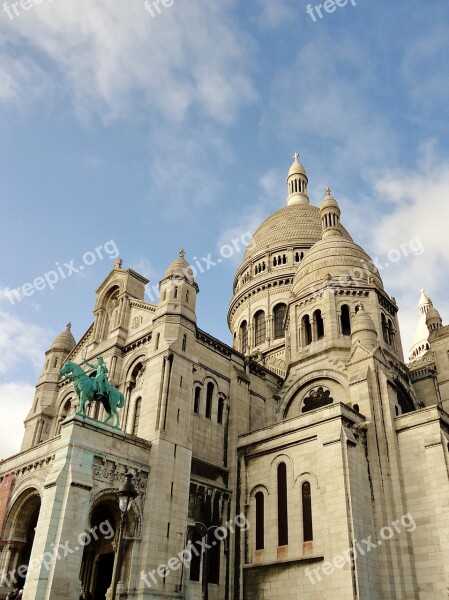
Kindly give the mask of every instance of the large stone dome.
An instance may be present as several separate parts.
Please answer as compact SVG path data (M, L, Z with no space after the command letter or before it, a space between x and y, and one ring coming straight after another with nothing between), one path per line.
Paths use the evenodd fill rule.
M308 252L307 252L296 273L293 282L293 294L297 295L310 292L313 288L318 289L327 280L332 281L336 287L349 287L353 285L374 285L383 290L383 283L377 269L365 251L351 240L338 235L317 241Z
M320 213L320 209L315 206L307 204L291 204L293 205L283 207L268 217L259 227L254 234L252 243L248 248L245 254L243 262L246 262L259 253L281 246L295 245L296 246L310 246L321 239L322 233L322 229ZM348 240L352 239L348 232L342 226L341 228L343 235Z

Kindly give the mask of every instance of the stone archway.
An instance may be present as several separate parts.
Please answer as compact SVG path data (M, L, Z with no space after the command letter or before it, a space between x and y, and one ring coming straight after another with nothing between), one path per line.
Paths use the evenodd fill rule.
M2 538L2 544L3 548L1 566L2 580L0 586L5 587L23 587L25 580L25 575L29 562L34 541L35 533L41 506L41 498L39 493L34 487L22 492L13 505L5 522L4 532Z
M120 523L120 512L116 494L111 492L103 495L92 505L89 521L90 531L95 530L95 535L91 535L91 541L84 549L80 577L84 591L91 592L93 600L106 600L108 591L111 585ZM134 515L131 510L126 516L127 518L123 546L121 581L126 582L129 577L130 561L132 546L136 533L137 523Z

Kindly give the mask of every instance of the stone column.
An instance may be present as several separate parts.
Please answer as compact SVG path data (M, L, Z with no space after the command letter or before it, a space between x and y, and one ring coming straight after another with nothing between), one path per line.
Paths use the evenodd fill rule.
M10 545L8 545L6 551L4 558L1 578L0 581L0 587L9 587L9 579L8 577L9 567L11 559L12 550Z

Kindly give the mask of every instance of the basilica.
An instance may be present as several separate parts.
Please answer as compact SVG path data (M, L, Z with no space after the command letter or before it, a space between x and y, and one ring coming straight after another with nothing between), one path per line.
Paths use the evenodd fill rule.
M227 318L233 344L227 345L201 329L196 317L197 284L183 250L167 268L155 303L145 301L146 278L118 260L96 291L92 325L75 341L69 324L47 351L26 420L20 453L0 462L1 598L13 587L23 587L24 600L77 600L81 593L94 600L128 599L181 600L448 600L449 582L449 329L423 290L418 302L416 335L408 356L403 356L396 299L387 293L375 264L344 227L344 216L329 187L315 205L309 200L307 172L296 155L287 176L287 201L257 229L235 276ZM128 473L137 495L124 512L116 496Z

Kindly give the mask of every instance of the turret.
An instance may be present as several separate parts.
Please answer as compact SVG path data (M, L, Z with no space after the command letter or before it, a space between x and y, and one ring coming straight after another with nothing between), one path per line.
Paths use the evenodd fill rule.
M65 408L55 406L59 390L58 384L60 380L59 371L67 357L74 348L76 343L71 331L71 324L68 323L65 330L57 336L45 354L46 358L43 369L38 381L32 406L25 421L25 432L22 444L22 450L33 447L56 433L56 429L53 420L58 410Z
M288 199L287 200L289 206L295 204L309 204L309 198L307 194L307 190L308 180L306 172L303 166L298 160L299 154L295 152L294 161L290 168L287 178Z
M424 289L422 288L418 305L419 319L417 327L411 347L409 359L414 360L424 355L430 348L428 341L429 335L429 329L427 323L427 315L430 310L430 318L429 323L436 324L441 318L436 310L438 316L435 320L435 314L432 312L433 306L431 299L427 296Z
M320 213L322 225L322 239L325 239L336 236L341 237L342 233L340 227L340 216L341 212L337 201L332 196L329 186L326 190L326 195L320 207Z
M365 311L363 303L361 302L356 306L356 311L352 318L351 344L353 346L359 343L366 349L371 350L376 347L378 341L378 337L375 325L370 315Z

